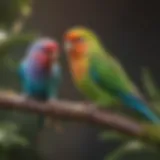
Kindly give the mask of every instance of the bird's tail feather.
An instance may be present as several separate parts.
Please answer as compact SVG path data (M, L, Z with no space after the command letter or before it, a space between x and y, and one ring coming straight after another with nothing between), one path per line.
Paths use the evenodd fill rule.
M131 107L132 108L136 110L142 114L148 119L155 123L160 123L160 119L157 115L156 117L156 114L151 111L147 104L137 97L133 95L126 95L122 94L124 95L121 94L121 97L124 104Z
M141 106L141 109L138 110L143 114L150 120L155 123L160 123L160 119L157 117L159 116L157 116L146 106Z

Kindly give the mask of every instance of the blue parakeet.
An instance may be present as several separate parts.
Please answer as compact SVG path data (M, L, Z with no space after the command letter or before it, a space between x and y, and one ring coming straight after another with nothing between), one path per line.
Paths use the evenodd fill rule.
M62 77L61 68L58 61L59 57L59 47L58 43L54 40L47 38L42 38L37 40L32 44L31 45L27 51L27 53L20 65L19 69L19 73L21 81L23 92L28 98L32 98L37 100L40 101L46 101L50 99L54 99L57 98L59 92L59 88L61 83ZM38 128L42 128L44 121L44 116L40 116L38 123Z

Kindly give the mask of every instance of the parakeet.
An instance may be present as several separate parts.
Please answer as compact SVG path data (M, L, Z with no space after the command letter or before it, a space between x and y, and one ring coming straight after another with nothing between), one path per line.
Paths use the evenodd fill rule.
M46 100L57 98L59 92L59 88L61 83L62 77L61 68L58 61L59 55L59 46L57 42L56 41L49 38L39 38L41 39L37 39L34 43L33 42L27 51L26 55L23 59L20 65L18 72L20 77L23 93L29 98L35 99L41 101L48 101ZM44 120L44 116L40 116L39 120L38 121L38 128L42 128L43 126Z
M131 108L137 111L143 115L148 119L155 123L160 122L158 117L149 109L148 105L136 87L131 81L123 69L119 61L103 48L99 39L93 31L84 27L74 27L67 31L64 35L64 49L66 53L71 72L71 75L76 87L85 95L91 100L93 100L96 104L105 106L109 105L118 104L122 104Z

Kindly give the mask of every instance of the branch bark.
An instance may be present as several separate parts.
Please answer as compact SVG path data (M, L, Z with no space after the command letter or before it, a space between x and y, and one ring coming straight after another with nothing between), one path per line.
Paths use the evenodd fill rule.
M151 135L144 135L145 131L144 125L130 118L124 117L110 111L97 109L95 106L88 105L90 106L85 105L81 102L74 102L59 100L55 100L48 102L43 103L29 99L26 99L22 96L20 96L16 94L4 94L4 92L0 93L0 109L11 109L39 114L43 114L47 116L48 116L65 120L71 120L82 121L87 122L92 124L96 124L102 127L107 128L109 127L122 133L138 138L145 137L145 139L150 139L152 138L147 138L153 136ZM158 136L159 140L158 140L160 143L160 138Z

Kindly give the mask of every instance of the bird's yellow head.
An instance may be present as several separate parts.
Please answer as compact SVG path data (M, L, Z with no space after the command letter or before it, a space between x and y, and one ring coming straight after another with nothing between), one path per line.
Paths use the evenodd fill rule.
M66 53L73 58L78 58L82 57L86 55L88 50L91 45L95 42L96 38L95 34L90 30L84 27L75 27L71 29L66 32L64 36L64 48Z

